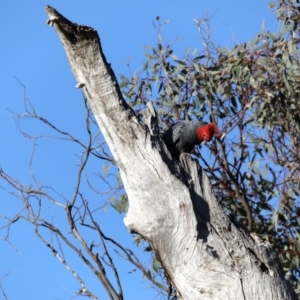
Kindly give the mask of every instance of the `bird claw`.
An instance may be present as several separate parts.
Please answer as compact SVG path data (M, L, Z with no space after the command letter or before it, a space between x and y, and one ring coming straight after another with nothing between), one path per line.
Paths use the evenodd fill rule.
M190 157L190 154L188 153L182 153L181 152L180 157L184 157L185 156Z
M185 161L190 158L191 158L191 155L188 153L181 153L179 157L179 160L182 165L184 162Z

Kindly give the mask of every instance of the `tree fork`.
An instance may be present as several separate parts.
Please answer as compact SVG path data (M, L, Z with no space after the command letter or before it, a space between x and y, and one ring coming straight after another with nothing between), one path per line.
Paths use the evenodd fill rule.
M250 300L266 299L298 299L291 286L285 279L280 269L279 261L270 244L264 242L255 235L238 229L225 215L212 192L208 178L196 161L189 156L182 156L181 161L181 180L175 175L173 162L165 146L160 139L156 121L155 111L151 104L148 105L148 112L144 119L144 123L140 122L123 98L112 68L107 62L101 47L99 36L93 28L70 22L49 5L45 9L49 18L48 25L53 26L58 34L66 52L72 70L78 83L77 87L82 89L94 114L103 135L119 167L122 180L128 196L129 209L124 221L130 231L140 233L150 244L161 260L167 274L182 299L190 300L201 299L245 299Z

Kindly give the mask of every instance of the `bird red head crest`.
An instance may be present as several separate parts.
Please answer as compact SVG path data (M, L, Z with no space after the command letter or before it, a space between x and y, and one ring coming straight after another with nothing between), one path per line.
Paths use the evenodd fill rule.
M208 141L212 140L213 137L219 133L219 131L217 126L215 123L211 123L206 125L197 127L196 130L196 136L198 143L208 142Z

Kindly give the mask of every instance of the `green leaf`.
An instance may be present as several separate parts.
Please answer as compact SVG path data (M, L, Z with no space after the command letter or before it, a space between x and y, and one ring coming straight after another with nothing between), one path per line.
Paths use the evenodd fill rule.
M251 76L249 79L251 86L256 89L257 88L257 84L255 79L253 79L255 78ZM252 99L250 103L253 103L253 99Z
M206 57L205 55L200 55L202 56L198 56L194 58L193 57L193 62L197 62L202 59Z
M153 269L154 274L156 274L159 270L160 267L161 269L161 265L160 263L157 259L156 257L153 261L152 267Z
M262 33L265 33L265 20L263 20L262 25Z
M264 49L268 47L270 43L271 42L267 41L265 42L261 45L254 49L256 50L256 51Z
M112 166L110 163L109 165L107 164L103 165L102 166L102 172L103 176L106 176L109 170L110 170Z

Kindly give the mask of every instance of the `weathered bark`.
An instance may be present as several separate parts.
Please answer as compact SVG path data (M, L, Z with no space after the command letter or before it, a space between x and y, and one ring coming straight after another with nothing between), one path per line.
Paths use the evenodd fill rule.
M103 53L97 32L92 28L71 23L51 7L47 6L46 11L49 17L48 24L55 28L64 46L72 70L78 82L78 87L82 88L86 96L103 134L118 165L129 200L129 210L125 218L125 223L129 230L140 233L150 244L160 259L169 277L182 299L247 299L251 300L256 299L298 299L288 282L283 278L277 257L269 244L262 242L257 236L238 229L226 216L213 195L209 181L197 162L188 156L182 157L181 179L175 175L173 163L164 145L159 138L154 110L151 105L142 125L123 99L114 74Z

